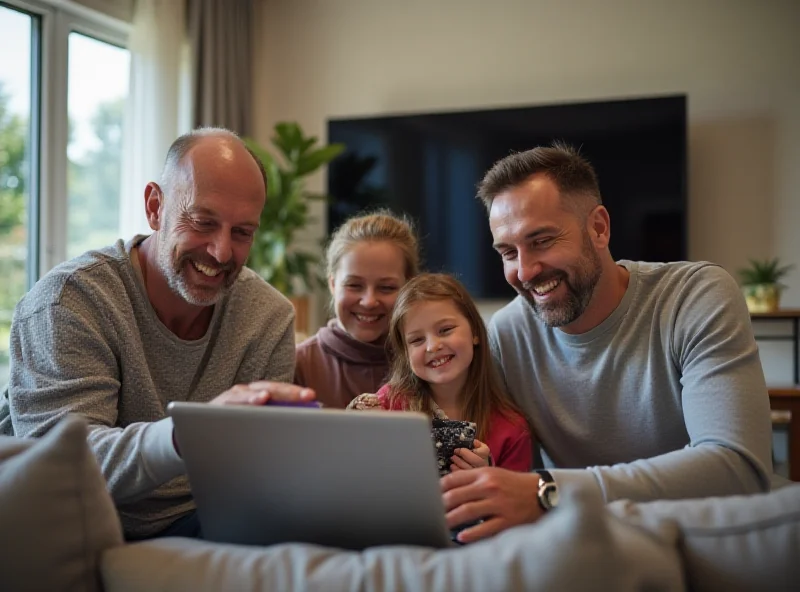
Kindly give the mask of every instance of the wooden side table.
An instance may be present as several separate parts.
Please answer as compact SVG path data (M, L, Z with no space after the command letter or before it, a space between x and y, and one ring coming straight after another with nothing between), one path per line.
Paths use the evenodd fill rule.
M782 387L772 387L768 389L770 400L771 410L789 411L791 415L789 421L788 429L789 435L789 447L788 455L790 480L800 483L800 385Z
M791 335L763 335L755 337L757 341L792 341L792 354L793 384L800 385L800 366L798 360L798 355L800 348L800 309L782 309L777 311L768 313L751 313L751 319L761 321L791 321L792 329Z
M764 321L791 322L792 332L788 335L771 334L755 336L757 341L792 341L792 367L793 385L782 387L769 387L769 393L771 410L789 412L790 416L788 420L789 442L789 476L792 481L800 481L800 359L798 355L800 348L800 309L783 309L768 313L751 313L751 320L756 321Z

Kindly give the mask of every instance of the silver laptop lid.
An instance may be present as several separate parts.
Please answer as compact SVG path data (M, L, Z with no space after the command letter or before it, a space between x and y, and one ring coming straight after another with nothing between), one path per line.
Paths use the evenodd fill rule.
M184 459L205 538L216 541L263 545L287 542L304 542L354 549L377 545L401 544L443 547L451 543L446 525L429 419L420 413L324 410L275 407L225 406L173 402L167 408L175 424L177 441Z

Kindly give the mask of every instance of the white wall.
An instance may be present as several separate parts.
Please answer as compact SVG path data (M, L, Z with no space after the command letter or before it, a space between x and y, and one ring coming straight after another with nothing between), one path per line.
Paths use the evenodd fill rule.
M397 112L483 108L685 92L689 98L690 171L689 258L713 260L734 271L750 257L780 256L799 265L788 281L785 305L800 306L800 240L795 227L800 221L800 26L800 2L792 0L564 0L558 2L527 0L263 0L257 20L256 122L258 139L267 142L274 122L290 118L324 138L327 118ZM312 230L309 244L324 235L324 211L320 208L320 221ZM321 190L322 176L313 181Z

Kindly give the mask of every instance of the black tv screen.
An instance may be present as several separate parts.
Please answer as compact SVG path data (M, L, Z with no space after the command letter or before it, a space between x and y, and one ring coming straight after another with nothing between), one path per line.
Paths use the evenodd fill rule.
M328 141L346 144L346 151L331 163L328 174L328 190L333 199L328 206L328 225L331 232L348 217L384 206L410 215L417 225L426 269L454 273L477 299L507 298L515 295L504 279L500 257L494 252L485 209L476 198L476 185L494 162L514 151L522 151L559 140L572 144L594 165L598 175L601 193L612 220L610 250L615 259L658 261L687 259L687 213L686 96L675 96L446 113L414 114L352 119L336 119L328 121Z

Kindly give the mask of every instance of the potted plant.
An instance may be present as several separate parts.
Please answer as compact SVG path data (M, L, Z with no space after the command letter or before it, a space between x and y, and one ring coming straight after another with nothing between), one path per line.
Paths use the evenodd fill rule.
M297 233L305 228L312 219L309 214L309 203L314 200L328 201L328 196L311 192L306 189L307 177L332 160L345 149L342 144L320 145L316 137L306 135L298 124L293 122L280 122L275 127L271 143L277 151L277 157L250 138L243 140L264 165L268 186L266 203L261 215L259 228L254 238L247 265L277 289L292 300L297 310L297 329L302 332L306 331L308 303L305 295L320 285L326 285L319 271L320 258L317 254L293 248Z
M779 282L795 266L791 265L781 265L779 258L761 260L750 260L750 265L739 270L740 282L742 286L748 309L752 313L758 313L773 312L779 309L781 292L786 287Z

